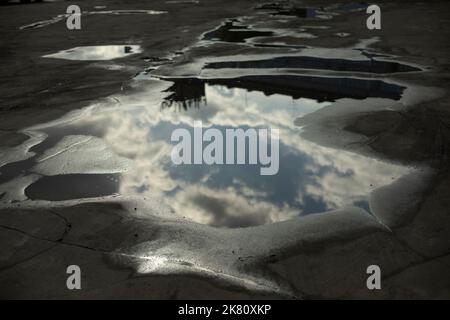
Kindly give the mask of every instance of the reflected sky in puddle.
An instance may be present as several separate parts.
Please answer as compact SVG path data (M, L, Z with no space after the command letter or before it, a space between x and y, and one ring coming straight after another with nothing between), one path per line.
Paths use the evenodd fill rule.
M141 47L138 45L106 45L104 46L89 46L77 47L70 49L61 51L56 53L43 56L43 57L48 58L53 58L71 60L108 60L125 57L134 54L141 52Z
M174 99L174 84L167 83L165 95L170 104L157 102L154 92L143 92L119 99L121 103L100 105L92 109L80 119L64 125L49 127L43 131L50 135L45 148L34 147L34 151L39 152L56 145L63 136L84 134L101 138L116 155L133 160L132 165L126 172L112 174L90 174L87 180L80 175L61 175L43 177L26 189L25 194L32 199L56 200L112 194L148 196L160 198L177 214L201 223L219 227L246 227L286 220L296 216L340 208L353 205L368 209L367 195L375 188L388 184L407 172L407 168L386 163L347 152L319 146L300 138L301 129L293 124L295 119L324 107L332 107L333 102L274 93L266 94L260 91L212 82L203 83L202 90L190 98L178 93L178 98ZM192 130L194 120L203 120L203 127L214 127L222 131L226 128L278 128L280 132L280 170L276 176L260 176L259 165L173 165L170 156L173 145L169 138L174 129L181 128ZM71 164L76 165L76 157Z

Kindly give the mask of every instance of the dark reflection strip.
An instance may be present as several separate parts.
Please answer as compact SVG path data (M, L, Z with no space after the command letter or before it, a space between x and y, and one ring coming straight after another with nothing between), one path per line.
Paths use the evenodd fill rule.
M237 61L228 61L214 62L206 64L205 68L214 69L230 68L237 69L256 69L279 68L289 69L290 68L327 70L353 72L371 73L382 74L404 72L421 71L421 69L411 66L405 64L401 64L397 62L381 61L372 59L368 60L335 59L325 58L321 58L305 56L288 56L284 57L279 57L268 59L255 60Z
M164 79L175 83L165 91L172 93L164 99L162 106L164 108L169 107L175 104L181 106L185 109L192 106L198 106L205 102L205 84L212 85L220 85L230 88L238 88L245 89L249 91L258 91L262 92L266 95L281 94L289 96L295 99L304 98L314 99L320 102L327 101L331 102L342 98L365 99L371 97L399 100L405 87L389 83L379 80L370 80L340 77L341 78L286 75L276 75L272 76L247 76L235 78L223 79L174 78L164 78Z

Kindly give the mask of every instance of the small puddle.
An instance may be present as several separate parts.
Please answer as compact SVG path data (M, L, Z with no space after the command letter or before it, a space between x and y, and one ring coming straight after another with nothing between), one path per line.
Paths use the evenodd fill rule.
M65 50L60 51L56 53L42 56L46 58L51 58L71 60L86 60L90 61L103 60L108 60L125 57L131 55L136 54L141 52L141 47L138 45L107 45L103 46L89 46L77 47Z
M232 19L225 22L217 28L204 34L202 40L217 41L229 42L240 43L246 42L247 39L258 37L266 37L273 36L274 32L270 31L266 31L254 30L245 25L240 23L237 19Z
M331 18L333 14L334 15L339 13L350 12L365 10L368 6L368 4L364 2L353 2L355 3L338 4L326 7L314 8L316 7L298 7L294 6L284 3L268 3L257 6L254 10L259 10L266 11L275 16L291 16L301 18L310 19L314 18L325 19Z
M165 2L167 4L198 4L201 2L198 0L170 0Z
M254 47L267 48L281 48L298 49L302 49L307 47L303 45L293 45L282 43L254 43L252 44Z
M340 12L348 12L361 11L366 9L369 5L368 3L364 2L352 2L350 3L338 4L327 7L328 10L332 10Z
M282 68L287 69L291 68L298 69L310 69L327 70L351 72L357 72L370 73L385 74L403 72L421 71L419 68L395 62L381 61L373 59L367 60L335 59L304 56L286 56L284 57L277 57L269 59L234 61L224 61L207 63L205 68L216 69L230 68L241 69Z
M285 29L259 29L252 26L244 24L243 22L237 19L229 19L222 24L217 28L211 31L204 33L201 40L208 41L213 41L233 43L244 43L250 46L264 48L277 48L300 49L305 48L305 45L297 44L280 43L279 41L274 41L276 37L291 36L297 38L309 39L317 37L312 34L303 32L299 32Z
M68 175L45 176L29 186L24 193L29 199L34 200L38 199L41 200L56 201L76 199L90 198L107 196L115 194L119 190L120 182L120 174L66 174Z
M272 14L276 16L278 15L289 16L294 16L302 18L315 18L317 15L317 10L313 8L290 8L288 9L280 9L273 13Z

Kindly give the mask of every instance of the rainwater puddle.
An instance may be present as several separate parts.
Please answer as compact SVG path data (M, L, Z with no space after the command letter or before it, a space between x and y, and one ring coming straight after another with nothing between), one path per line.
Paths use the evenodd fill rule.
M346 94L336 87L340 80L333 80L314 93L301 87L310 85L314 77L281 76L273 77L249 76L232 79L177 79L153 80L165 84L164 92L148 90L118 98L119 102L109 102L91 109L81 117L65 124L54 125L38 130L47 134L48 138L31 149L37 155L14 168L2 167L3 171L14 171L23 175L30 173L44 175L25 189L25 194L29 199L53 201L115 195L154 197L161 199L174 213L200 223L218 227L236 228L266 224L290 219L297 216L315 213L356 205L369 211L368 196L373 189L388 184L409 171L405 168L340 150L322 147L300 137L301 128L294 125L295 119L325 107L332 107L335 100L347 97L349 103L359 103L352 93ZM194 121L202 121L204 128L215 128L223 133L230 128L279 128L279 171L276 175L261 176L259 165L239 165L173 164L170 155L175 143L170 140L172 132L178 128L184 128L193 134ZM64 144L62 140L81 135L99 140L117 157L129 159L132 163L129 169L115 172L114 167L97 171L95 161L82 158L95 159L103 156L106 162L115 162L114 157L104 157L105 150L89 147L84 151L82 143ZM65 175L51 169L60 167L59 162L64 164ZM80 168L86 168L86 163L90 165L84 174ZM53 161L54 165L45 165L45 161ZM42 156L50 149L50 156ZM250 152L248 143L244 152ZM40 159L40 168L35 159ZM402 91L401 87L392 90ZM160 99L154 97L163 94Z

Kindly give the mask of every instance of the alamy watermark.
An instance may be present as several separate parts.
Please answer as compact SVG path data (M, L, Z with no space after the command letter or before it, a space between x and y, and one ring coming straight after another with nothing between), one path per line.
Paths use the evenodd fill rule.
M366 21L366 25L369 30L375 30L373 29L380 30L381 28L381 10L379 6L377 5L371 5L366 8L366 12L367 14L371 14L367 19Z
M77 265L69 265L66 270L66 273L69 274L69 275L66 281L66 285L69 290L80 290L81 288L81 268Z
M381 268L377 265L369 265L367 268L366 273L370 275L367 279L366 284L367 288L370 290L380 290L381 288Z
M69 30L80 30L81 28L81 10L79 6L77 5L70 5L69 7L68 5L66 12L68 16L67 15L66 25Z
M208 128L204 129L201 121L194 121L193 138L189 130L182 128L177 128L171 133L171 142L178 142L173 148L171 154L171 158L174 164L178 165L185 164L230 165L239 164L261 165L260 172L261 175L274 175L278 173L279 167L279 129L259 129L249 128L245 130L241 128L225 128L225 136L222 131L216 128Z

